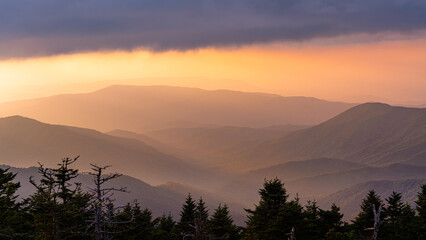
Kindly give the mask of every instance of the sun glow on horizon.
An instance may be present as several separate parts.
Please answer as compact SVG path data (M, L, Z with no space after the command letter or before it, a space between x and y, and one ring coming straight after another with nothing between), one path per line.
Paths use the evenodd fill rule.
M202 49L184 52L171 51L158 53L141 50L129 52L118 51L112 52L96 52L27 59L0 61L0 93L7 91L6 88L36 85L60 85L106 81L110 83L151 85L162 84L177 85L212 89L227 88L252 91L270 92L285 95L300 95L331 99L341 99L348 96L369 95L388 99L426 101L423 94L426 90L426 68L426 41L398 41L394 42L380 42L365 44L326 46L288 46L284 45L264 46L255 46L233 49ZM175 79L186 79L181 81Z

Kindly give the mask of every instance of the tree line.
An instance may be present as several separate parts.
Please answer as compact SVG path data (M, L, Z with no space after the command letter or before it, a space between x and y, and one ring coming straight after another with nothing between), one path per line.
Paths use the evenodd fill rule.
M229 239L262 240L294 239L313 240L361 240L366 239L407 240L426 239L426 185L423 185L417 197L415 209L403 202L401 194L396 192L386 199L382 199L371 189L361 203L359 214L350 222L344 222L340 208L333 204L329 210L321 209L315 201L308 201L306 205L301 204L299 198L290 199L283 184L279 179L265 180L263 188L259 190L260 200L253 209L245 209L247 213L246 227L236 226L225 203L220 205L210 214L203 199L194 199L189 193L182 206L180 217L177 221L169 214L154 218L150 209L142 208L137 201L121 206L115 206L112 196L115 191L127 191L123 188L105 187L104 183L121 176L121 174L103 174L107 166L92 165L93 186L87 191L83 190L80 183L74 181L80 172L71 166L78 158L64 158L56 168L47 168L40 164L38 170L41 180L28 179L37 190L28 197L18 201L16 193L21 184L14 181L16 175L7 169L0 169L0 239L35 239L39 240L86 239L106 240L113 239L170 240L186 239L191 240Z

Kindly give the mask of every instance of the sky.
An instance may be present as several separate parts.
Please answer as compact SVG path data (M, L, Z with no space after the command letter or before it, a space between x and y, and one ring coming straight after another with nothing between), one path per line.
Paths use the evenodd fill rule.
M372 1L312 0L141 0L91 0L83 1L37 0L7 1L0 0L0 101L9 101L57 94L90 91L113 84L160 85L171 85L195 87L210 89L226 89L275 93L287 96L310 96L324 99L355 102L370 101L383 101L391 103L426 104L426 0L376 0Z

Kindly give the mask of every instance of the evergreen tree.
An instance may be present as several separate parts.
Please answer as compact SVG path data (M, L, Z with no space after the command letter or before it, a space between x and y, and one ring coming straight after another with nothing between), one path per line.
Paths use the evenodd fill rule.
M139 203L136 200L132 205L129 203L121 210L113 214L114 220L117 223L114 229L115 234L113 239L131 240L135 239L148 240L154 239L154 223L152 220L152 212L148 209L141 210Z
M383 213L387 216L386 221L381 230L381 235L385 238L390 240L397 239L401 239L401 232L399 232L403 229L399 229L399 221L402 215L402 213L404 205L401 200L402 196L400 193L392 192L391 196L389 198L385 199L387 203L386 207L383 209Z
M408 205L409 204L405 204L402 208L401 216L399 218L397 222L397 226L398 232L395 238L394 239L402 240L421 239L418 234L421 234L421 230L418 229L416 225L415 210Z
M303 229L299 229L303 232L302 233L298 235L301 236L303 240L304 239L310 240L319 239L324 236L321 236L320 221L320 214L319 216L320 210L315 201L308 201L308 203L305 207L305 209L303 212L304 219L303 220Z
M199 201L197 202L195 215L196 215L197 218L199 218L204 221L207 222L209 216L207 206L206 208L204 200L200 197Z
M58 168L45 168L41 164L38 170L42 177L38 184L31 176L30 181L36 188L36 192L25 201L29 212L32 216L34 223L34 239L61 239L73 237L83 239L88 237L85 233L86 225L85 221L88 215L86 210L90 203L90 195L82 192L80 184L71 181L78 176L78 171L69 167L78 159L78 157L73 159L69 158L64 158Z
M28 209L33 219L34 229L34 239L38 240L47 239L53 239L57 238L57 216L59 213L58 206L56 202L50 189L44 188L39 187L36 192L27 199Z
M279 239L283 237L284 231L278 224L278 218L280 211L286 202L288 197L286 191L283 184L279 179L275 178L275 179L269 181L265 180L263 189L260 189L259 192L261 199L259 203L255 208L255 210L246 210L248 213L248 218L247 227L251 230L246 233L246 238L251 239L261 239L268 240Z
M401 200L402 196L400 193L392 192L391 196L389 198L385 199L387 203L386 207L383 211L384 213L387 217L387 223L391 224L395 224L398 221L402 214L402 210L404 206L404 205Z
M365 238L370 238L372 234L371 231L365 231L366 228L370 228L373 227L374 223L374 218L373 205L376 209L376 211L378 211L380 203L382 202L381 198L378 196L374 190L370 190L367 195L365 199L362 202L361 206L361 210L358 214L353 222L353 225L354 229L357 233ZM381 219L383 220L384 216L383 217L383 213Z
M149 209L145 208L142 212L140 208L140 207L137 203L133 208L132 210L133 214L133 220L130 224L134 227L133 234L132 238L128 238L128 239L141 240L148 240L153 239L154 229L154 224L152 220L152 213Z
M295 237L301 239L303 236L303 227L304 221L303 210L303 206L300 204L298 196L295 199L284 204L281 208L279 214L277 218L277 225L281 228L283 232L283 236L291 232L292 228L295 228Z
M343 226L342 228L343 223L342 219L344 215L340 213L340 208L338 207L334 204L333 203L330 210L325 210L319 209L319 218L320 236L323 237L327 235L327 233L331 232L335 232L336 234L337 235L341 235L343 230Z
M211 234L212 235L214 239L226 239L235 240L239 239L239 231L238 227L234 224L232 217L229 215L229 211L227 206L226 204L222 206L220 204L215 210L210 220L210 224Z
M199 202L198 200L195 213L194 224L193 226L195 231L194 239L199 240L203 240L208 238L209 233L208 210L202 198L200 197Z
M426 184L421 187L421 191L417 194L418 197L416 201L415 200L417 213L418 214L417 221L417 230L419 235L419 239L426 239Z
M159 240L173 240L182 239L180 238L179 238L176 232L176 224L171 215L167 215L169 216L163 215L162 216L157 218L154 222L155 222L154 239Z
M118 210L118 212L114 214L112 214L113 220L119 222L132 222L133 220L133 209L131 204L127 203L122 209ZM132 235L131 231L133 230L133 226L130 226L130 224L122 224L124 225L119 225L115 226L115 228L110 230L116 232L116 235L113 237L116 239L130 239L131 235ZM112 209L114 208L112 205Z
M192 197L189 193L182 208L180 215L180 220L177 225L177 231L180 236L191 234L193 235L195 233L193 225L196 214L196 205Z
M9 173L9 169L0 169L0 238L2 236L6 238L12 237L17 239L21 238L25 238L26 234L23 234L22 230L29 226L26 223L27 219L25 219L18 203L16 201L17 196L16 193L20 186L20 183L15 183L14 180L17 175L10 172Z
M410 239L417 239L417 233L420 232L416 229L415 222L415 212L408 204L401 202L402 196L400 193L393 192L390 197L386 199L387 204L383 211L386 217L385 222L380 230L381 239L397 240Z

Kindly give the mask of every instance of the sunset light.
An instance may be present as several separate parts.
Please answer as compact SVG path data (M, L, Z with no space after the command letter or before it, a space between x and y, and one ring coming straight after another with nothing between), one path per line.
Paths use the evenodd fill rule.
M426 240L426 0L325 0L83 0L34 0L0 1L0 239L29 240L390 240Z

